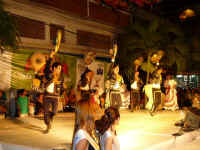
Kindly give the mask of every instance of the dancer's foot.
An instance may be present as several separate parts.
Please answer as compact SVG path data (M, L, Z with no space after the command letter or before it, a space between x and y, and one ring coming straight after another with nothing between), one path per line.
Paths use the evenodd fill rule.
M173 125L183 127L184 125L184 121L182 120L178 121Z
M183 132L176 132L178 133L173 133L172 136L179 136L183 135Z
M44 130L44 134L48 134L49 133L52 126L51 127L51 123L50 122L47 126L45 132Z
M182 131L186 132L190 132L196 130L194 128L190 127L182 127L182 129L181 127Z
M149 112L152 117L154 116L153 112L149 111L151 112Z

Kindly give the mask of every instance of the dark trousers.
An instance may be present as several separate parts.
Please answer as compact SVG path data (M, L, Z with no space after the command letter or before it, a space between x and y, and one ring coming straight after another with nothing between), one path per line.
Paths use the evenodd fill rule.
M200 127L200 116L195 114L195 113L189 111L189 112L186 113L185 120L185 124L186 122L188 126L196 129Z
M43 110L43 104L37 101L35 104L35 115L38 115L40 112L42 108Z
M57 111L58 103L58 98L56 97L46 97L45 95L44 100L44 120L46 125L49 125L51 120L52 120L55 115ZM51 106L52 110L50 112L50 108Z
M153 95L153 105L151 111L154 112L156 111L158 107L161 103L161 93L160 89L156 89L154 88L152 89Z
M133 111L136 107L137 106L141 105L140 104L140 91L138 90L131 90L131 94L130 97L131 95L130 99L130 103L131 111Z
M111 106L116 108L119 109L122 103L121 96L119 91L110 91L109 98L110 96L110 104Z
M39 103L38 100L40 95L41 94L35 91L33 91L31 97L32 95L31 99L35 105L34 115L35 114L36 116L39 112L39 105L41 105L37 103Z

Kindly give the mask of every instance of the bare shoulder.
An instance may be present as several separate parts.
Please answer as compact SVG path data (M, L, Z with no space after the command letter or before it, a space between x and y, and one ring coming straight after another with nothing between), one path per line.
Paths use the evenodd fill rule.
M85 139L83 139L79 141L76 146L76 150L86 150L88 146L88 141Z

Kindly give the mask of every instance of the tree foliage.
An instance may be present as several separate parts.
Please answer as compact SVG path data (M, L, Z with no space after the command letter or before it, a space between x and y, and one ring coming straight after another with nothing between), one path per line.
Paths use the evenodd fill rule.
M122 70L122 74L130 81L131 77L133 76L132 71L133 73L133 61L140 56L144 56L145 60L143 64L146 72L152 72L154 66L151 64L150 59L153 53L159 50L163 50L165 53L164 57L161 62L162 67L163 65L168 68L172 68L176 64L178 69L173 71L183 71L186 69L185 66L186 58L188 54L189 47L185 38L185 35L177 25L173 24L166 20L156 16L152 16L154 17L149 21L142 20L139 18L135 18L135 22L126 27L124 32L119 38L119 44L120 44L119 48L118 59L120 66Z
M8 12L3 9L3 4L2 0L0 0L0 48L1 50L6 49L16 49L18 47L19 39L19 34L17 30L17 26L15 20Z

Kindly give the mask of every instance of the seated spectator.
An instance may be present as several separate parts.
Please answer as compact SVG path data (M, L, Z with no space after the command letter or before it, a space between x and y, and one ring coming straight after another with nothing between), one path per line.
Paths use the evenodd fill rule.
M200 97L199 93L195 92L197 93L194 93L192 101L192 107L194 107L200 109Z
M179 99L182 101L181 107L183 110L184 107L188 107L192 106L192 93L191 89L187 88L189 89L183 89L182 93L181 94L181 98L183 99Z
M175 123L175 126L179 126L183 128L181 129L184 131L194 131L192 130L200 128L200 109L190 106L191 107L184 107L184 111L185 117L181 120Z
M28 116L29 111L28 108L28 104L29 104L28 100L27 91L24 89L22 89L18 91L18 95L19 95L17 100L18 108L19 117L23 117Z
M100 120L98 120L95 122L96 126L96 130L99 132L100 136L100 144L101 150L120 150L120 146L119 141L117 137L116 126L119 124L120 116L118 109L113 107L110 107L105 110L104 114Z
M95 114L92 110L91 112L88 101L80 101L77 106L77 108L75 116L75 124L74 131L73 140L72 144L73 150L87 150L91 148L95 150L100 150L100 149L97 143L98 143L95 132L95 124L94 122Z

